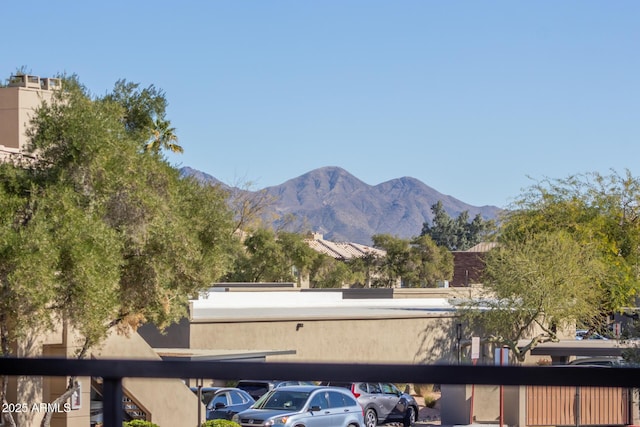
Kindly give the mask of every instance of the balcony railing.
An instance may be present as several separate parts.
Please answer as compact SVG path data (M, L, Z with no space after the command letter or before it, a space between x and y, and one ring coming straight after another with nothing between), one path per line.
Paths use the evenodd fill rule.
M295 378L301 380L402 382L424 384L474 384L497 385L560 385L635 388L640 386L640 368L628 367L613 368L603 367L553 366L502 366L439 365L375 364L292 363L274 362L174 361L119 360L97 360L2 358L0 362L0 374L15 376L87 376L103 378L104 427L122 427L122 378L214 378L224 380L231 380L239 378L269 379L276 378Z

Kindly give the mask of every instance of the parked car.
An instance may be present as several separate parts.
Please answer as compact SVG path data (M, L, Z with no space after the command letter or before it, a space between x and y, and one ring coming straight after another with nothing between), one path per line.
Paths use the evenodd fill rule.
M219 387L203 387L201 390L201 399L206 407L206 420L219 419L224 419L231 420L235 414L248 408L256 402L248 393L243 390L235 388ZM191 387L192 391L197 394L199 388L195 387Z
M587 330L579 329L580 330L576 330L576 340L596 339L601 340L606 340L610 339L596 332Z
M568 365L575 366L592 366L617 367L622 366L626 363L623 358L615 356L603 356L599 357L586 357L578 358L568 363Z
M103 402L99 401L91 400L90 403L90 427L94 427L99 424L103 424Z
M240 380L236 386L236 387L245 391L251 395L257 401L261 396L274 389L282 386L301 385L315 385L315 383L308 381L284 380Z
M345 388L350 390L364 409L365 423L365 427L375 427L380 423L384 423L398 421L402 422L406 427L410 426L416 421L419 407L414 397L407 393L401 392L397 387L390 383L364 382L323 382L322 385L326 385Z
M352 394L345 390L332 387L298 385L300 386L280 386L270 391L257 401L253 407L237 414L233 417L233 421L244 427L262 427L273 426L292 427L296 426L315 427L364 427L363 409Z

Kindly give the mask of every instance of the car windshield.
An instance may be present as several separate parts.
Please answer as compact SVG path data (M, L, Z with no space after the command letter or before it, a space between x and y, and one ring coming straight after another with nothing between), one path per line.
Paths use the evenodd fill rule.
M254 408L259 409L282 410L298 411L303 408L309 396L309 392L296 391L274 390L269 394L260 399L254 406Z

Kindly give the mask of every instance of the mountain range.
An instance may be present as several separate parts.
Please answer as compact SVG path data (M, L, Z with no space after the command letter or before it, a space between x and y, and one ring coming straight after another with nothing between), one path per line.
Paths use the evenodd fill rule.
M431 223L433 218L431 206L440 201L446 212L454 218L464 211L468 211L470 219L479 214L485 219L495 219L501 210L495 206L472 206L451 196L442 194L415 178L405 177L390 180L377 185L366 184L342 168L330 166L316 169L278 185L251 192L265 192L273 202L263 214L263 219L275 227L289 231L302 232L312 231L323 234L324 239L339 242L345 241L370 245L372 235L386 233L402 238L411 238L419 235L425 222ZM229 187L211 175L188 167L184 167L179 170L184 175L194 177L202 182Z

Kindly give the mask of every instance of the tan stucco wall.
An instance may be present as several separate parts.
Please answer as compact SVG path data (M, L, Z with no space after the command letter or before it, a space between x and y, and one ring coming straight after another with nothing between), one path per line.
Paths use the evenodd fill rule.
M43 101L50 101L54 91L46 90L41 90L23 87L6 87L0 89L0 146L4 146L10 148L24 148L28 140L25 133L35 109L41 105Z
M204 419L205 407L180 379L127 379L123 380L123 389L136 400L151 417L152 421L162 426L183 425L198 426L198 406ZM51 402L66 390L68 377L11 377L8 388L8 402L24 405L28 410L13 414L17 425L23 427L38 427L46 412L41 405ZM49 357L74 358L81 342L75 334L60 326L56 331L40 335L35 339L22 341L15 350L18 357ZM136 333L126 336L113 333L99 348L91 352L91 357L161 360L154 350ZM60 412L53 415L51 427L85 427L89 425L91 393L91 377L78 377L81 384L81 408L67 411L63 407Z
M205 409L196 396L180 379L160 379L126 378L123 381L123 387L151 416L151 421L161 426L194 426L199 425L198 418L198 406L201 406L201 413L204 419ZM93 351L92 356L96 358L115 358L138 359L160 360L160 358L152 348L136 333L132 333L128 336L112 333L98 350Z
M66 389L68 377L19 376L21 377L10 377L7 392L8 401L19 405L22 410L13 414L14 420L18 426L38 426L45 415L52 407L47 405L63 393ZM54 329L38 334L27 336L16 345L14 349L16 357L73 357L76 348L75 341L67 329L58 324ZM63 407L59 407L59 412L54 412L50 427L85 427L89 418L90 378L78 378L83 385L81 399L83 403L82 408L75 410L67 410Z
M312 320L286 320L263 322L258 321L214 322L199 322L191 324L191 347L205 349L226 349L230 348L254 350L296 350L296 355L274 356L272 359L303 361L394 363L431 363L443 360L452 360L455 353L455 325L452 317L437 317L432 315L423 317L374 319L359 319L355 318ZM302 323L303 327L297 327L298 323Z
M0 88L0 146L4 145L5 147L18 148L19 140L19 117L18 100L19 88Z

